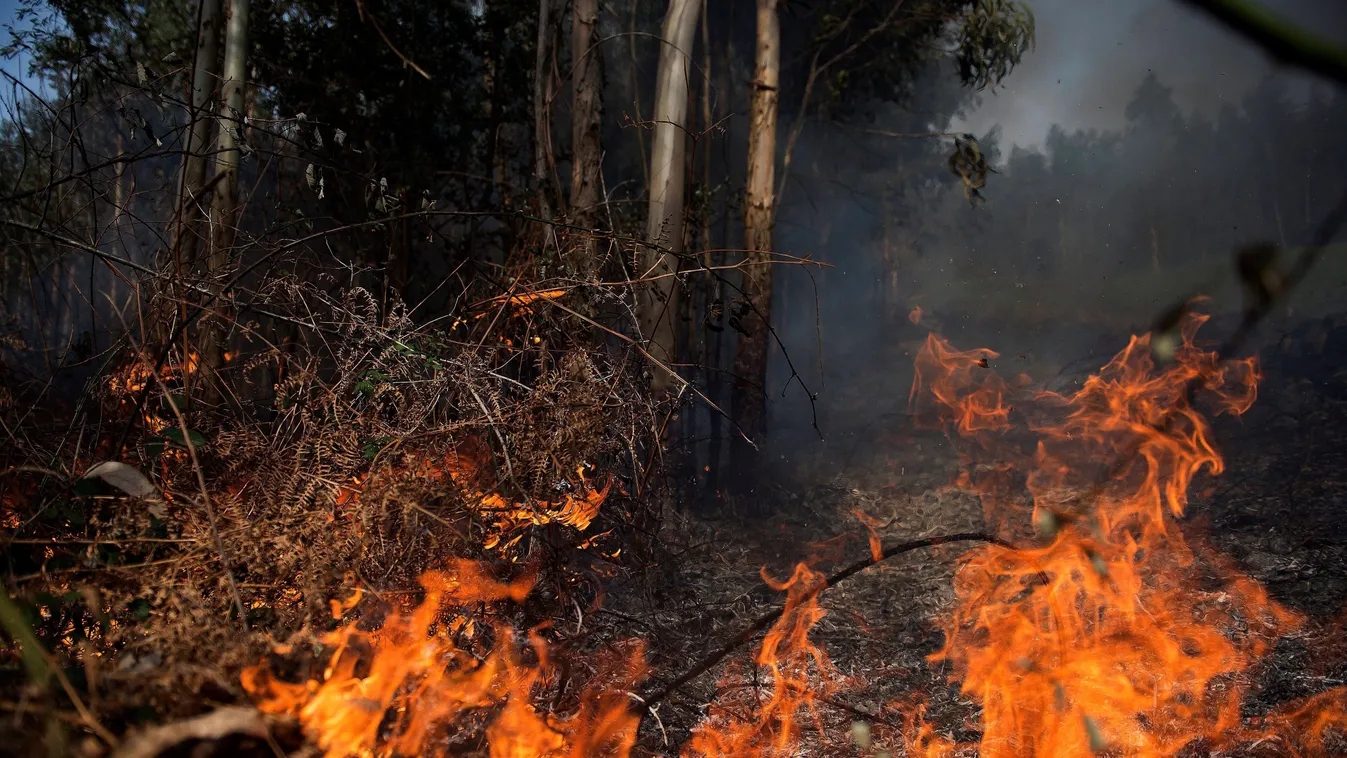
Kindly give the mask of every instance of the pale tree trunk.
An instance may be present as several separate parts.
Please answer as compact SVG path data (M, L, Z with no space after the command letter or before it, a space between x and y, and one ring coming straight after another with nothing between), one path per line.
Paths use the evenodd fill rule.
M736 418L744 434L759 443L766 433L766 396L765 391L772 299L772 272L769 264L775 201L774 192L780 51L779 0L757 0L757 30L754 79L752 84L744 230L745 262L742 287L749 311L740 319L743 331L736 344L732 403ZM751 452L749 445L736 435L734 461L739 466Z
M223 286L233 249L239 216L239 170L244 124L246 92L246 70L248 43L249 0L228 0L227 22L224 55L222 96L219 110L218 151L212 209L212 246L208 260L208 271L212 281L212 313L206 326L203 362L209 378L206 401L217 401L222 385L218 378L218 373L224 362L223 356L230 314L223 295Z
M675 358L675 337L674 318L677 313L674 277L683 243L685 186L686 125L688 118L688 77L692 62L690 56L702 1L698 0L670 0L662 32L653 117L647 237L655 247L644 247L639 274L648 282L639 287L638 315L642 334L653 357L668 366ZM659 367L652 367L652 389L657 393L667 393L676 383L675 377Z
M550 103L551 95L551 74L548 67L553 43L553 25L550 17L553 0L539 0L539 11L537 41L533 88L534 146L533 174L537 211L540 218L549 219L553 211L548 196L548 187L550 172L548 159L551 136Z
M602 56L597 44L598 0L572 0L572 50L573 72L572 127L572 180L570 196L571 222L577 226L591 230L597 227L601 202L601 175ZM591 274L596 260L594 239L585 239L572 249L576 270L585 275Z
M178 254L176 262L190 266L195 263L201 232L200 225L199 194L205 182L206 170L206 157L210 128L210 101L219 79L220 0L201 0L199 10L197 44L194 56L190 127L186 136L177 205L178 220L176 229Z

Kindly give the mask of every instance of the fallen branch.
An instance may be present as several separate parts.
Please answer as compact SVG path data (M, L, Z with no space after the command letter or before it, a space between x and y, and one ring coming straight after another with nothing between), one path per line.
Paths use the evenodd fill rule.
M739 634L704 658L672 682L642 701L642 715L677 690L708 671L722 661L731 653L757 636L780 618L786 609L782 606L761 616ZM1014 549L1012 545L999 538L981 532L965 532L949 535L944 535L913 540L888 547L877 557L871 556L856 562L829 576L816 592L820 593L861 572L886 560L917 549L958 542L983 542Z
M238 706L223 708L188 720L156 727L131 737L113 754L112 758L156 758L167 753L189 741L220 740L231 735L240 734L262 739L269 739L269 732L261 715L255 708Z

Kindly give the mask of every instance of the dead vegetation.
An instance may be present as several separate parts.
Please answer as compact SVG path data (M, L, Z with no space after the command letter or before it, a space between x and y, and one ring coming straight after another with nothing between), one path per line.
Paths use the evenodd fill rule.
M404 304L382 305L358 286L332 295L308 282L281 278L263 283L268 314L299 325L297 338L274 345L247 328L216 378L206 376L194 351L171 347L158 367L153 350L126 343L106 373L92 378L87 396L101 407L100 425L90 428L85 415L37 420L12 399L2 406L10 445L1 477L9 580L19 596L18 619L30 624L53 668L80 672L78 719L121 731L129 724L191 716L210 703L241 700L239 673L279 644L311 643L341 620L330 603L360 591L373 599L360 609L367 619L406 605L424 573L457 558L480 561L505 575L527 573L545 590L550 602L515 619L529 627L557 608L588 607L606 576L633 560L647 559L661 508L650 460L661 409L645 398L643 359L579 313L621 299L567 282L537 280L521 267L505 295L488 297L465 290L456 318L421 326ZM20 735L76 704L50 682L30 681L13 709ZM81 476L107 459L129 462L154 488L131 498L125 478ZM196 398L201 382L221 381L227 403L210 408Z

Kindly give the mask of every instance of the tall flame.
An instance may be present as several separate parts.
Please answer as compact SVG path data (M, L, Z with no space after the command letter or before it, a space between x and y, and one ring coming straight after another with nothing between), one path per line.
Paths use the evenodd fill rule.
M682 752L683 758L757 758L791 755L800 739L799 713L803 709L812 711L813 704L833 674L832 666L824 651L809 640L810 629L825 615L818 603L818 596L824 587L825 577L802 563L797 565L791 578L782 583L773 581L764 571L761 577L775 590L788 592L783 614L766 635L755 660L771 687L771 695L764 704L759 702L749 686L733 681L721 683L722 694Z
M1010 388L989 370L990 351L959 352L932 334L918 358L912 400L972 442L970 457L989 453L1021 470L1018 489L1004 466L970 467L964 481L980 493L993 526L1034 524L1049 543L1024 550L991 545L965 556L956 577L956 607L945 625L946 644L932 659L950 663L964 693L982 704L982 757L1124 755L1173 756L1199 742L1220 745L1278 735L1288 754L1317 754L1326 729L1342 720L1332 712L1340 697L1327 695L1253 728L1242 721L1240 709L1250 670L1268 654L1275 639L1304 621L1275 603L1258 584L1211 555L1190 548L1173 519L1184 514L1189 484L1201 470L1219 474L1224 464L1210 441L1210 424L1187 400L1187 386L1197 381L1218 412L1241 414L1253 404L1259 373L1254 359L1220 364L1215 354L1194 347L1193 338L1204 317L1193 316L1183 325L1182 344L1168 367L1154 365L1148 336L1138 337L1073 395L1043 392L1012 405ZM908 741L911 755L949 756L955 746L924 725ZM1032 453L1016 447L1006 432L1020 407L1038 441ZM1027 511L1016 489L1033 497ZM1293 721L1301 726L1291 735L1284 728ZM1111 474L1104 487L1092 483Z

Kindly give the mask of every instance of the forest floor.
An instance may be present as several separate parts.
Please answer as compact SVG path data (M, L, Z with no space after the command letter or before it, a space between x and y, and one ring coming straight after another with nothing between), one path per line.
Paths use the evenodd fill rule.
M1212 545L1268 590L1273 599L1310 618L1306 630L1279 640L1267 665L1259 668L1245 704L1245 716L1256 716L1279 704L1347 682L1347 656L1322 644L1347 604L1347 530L1341 521L1347 502L1347 372L1343 372L1347 331L1336 327L1325 340L1322 323L1301 326L1263 351L1265 376L1256 405L1241 417L1219 417L1214 423L1214 441L1228 464L1221 476L1198 476L1182 529L1191 542ZM868 555L866 529L854 512L860 511L883 525L876 528L885 545L932 535L980 531L984 527L982 506L974 495L949 487L960 470L956 446L940 432L918 430L902 419L872 441L863 460L841 472L796 461L792 471L759 491L761 510L714 521L685 516L666 525L670 558L650 568L650 574L609 588L604 613L640 621L656 671L677 674L738 633L763 612L780 604L785 594L766 587L759 570L778 581L789 577L794 563L808 560L825 574ZM816 723L806 716L806 742L818 754L845 754L850 724L860 719L875 724L883 746L901 753L898 735L919 698L936 729L961 742L978 741L978 708L951 683L949 667L927 661L942 645L941 622L954 600L953 580L958 556L976 545L963 543L907 553L862 573L823 593L821 603L827 613L810 634L836 667L835 689L819 697ZM672 753L704 715L727 669L720 665L683 688L656 710L664 755ZM756 639L729 658L744 667L759 643Z

